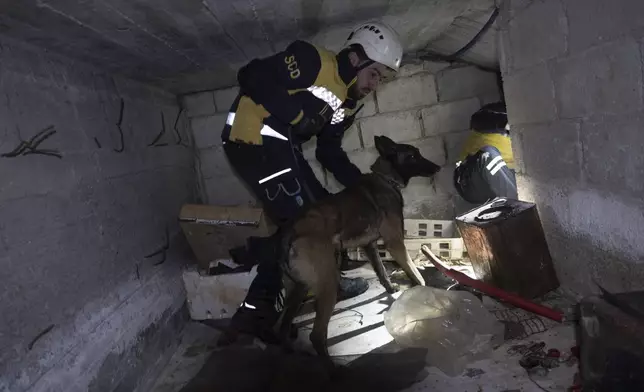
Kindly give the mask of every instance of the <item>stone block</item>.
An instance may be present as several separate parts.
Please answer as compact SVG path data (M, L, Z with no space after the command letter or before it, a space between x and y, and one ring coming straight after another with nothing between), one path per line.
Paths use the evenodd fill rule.
M195 145L198 149L202 149L214 146L219 146L222 144L221 139L221 133L225 125L228 114L224 112L223 114L219 114L197 117L191 119L191 127L193 134Z
M302 152L305 159L310 160L316 160L316 156L315 156L317 145L317 138L313 138L302 144Z
M408 143L415 146L420 149L419 150L422 156L427 159L440 166L445 165L446 161L446 154L444 140L442 137L435 136L422 139L414 142Z
M484 95L498 90L497 77L495 73L483 71L475 67L463 67L449 68L442 71L437 74L438 96L439 102L452 101Z
M376 94L372 93L358 103L358 106L365 105L356 116L356 118L360 118L372 116L377 113L376 106Z
M412 76L425 71L423 61L418 62L405 64L401 66L396 76L398 78L402 78Z
M314 158L312 159L307 159L307 161L311 169L315 175L317 179L323 187L326 187L327 179L328 176L333 176L329 173L326 173L319 162Z
M362 149L362 145L361 141L359 125L356 121L350 128L345 131L342 142L342 147L346 152Z
M379 135L385 135L398 142L402 142L419 139L422 135L419 115L421 113L417 110L382 114L366 118L360 119L360 127L362 134L364 146L366 148L374 146L374 136Z
M521 171L541 181L560 180L570 180L579 181L581 177L581 147L579 139L579 123L571 121L558 121L547 124L524 125L515 127L512 132L513 144L519 144L520 161Z
M567 0L565 4L567 11L569 30L568 41L572 54L595 44L604 43L635 30L644 28L644 2L623 0L609 2L601 0Z
M424 127L425 136L430 136L457 131L469 130L470 118L481 106L478 98L472 98L464 100L438 104L428 108L422 109L422 119Z
M214 95L214 99L215 105L217 112L222 113L228 113L233 103L237 97L239 92L239 87L231 87L231 88L216 90L213 91Z
M199 150L199 166L204 179L217 178L230 175L235 176L233 170L228 161L223 149L218 147L211 147L211 148Z
M184 270L182 275L186 293L188 307L191 319L196 320L207 320L212 319L217 320L230 318L236 311L244 300L248 291L249 286L257 274L255 266L251 271L245 272L211 276L203 276L194 268L188 268Z
M431 73L432 74L436 74L441 71L449 67L451 63L445 62L424 61L423 64L423 69L427 72Z
M629 37L606 45L588 50L580 54L558 62L553 67L553 76L555 83L560 116L565 118L586 116L596 113L625 113L638 110L642 107L641 87L642 83L642 65L638 43Z
M182 104L189 117L193 117L216 114L216 110L213 91L208 91L204 92L186 95L182 97Z
M504 77L504 90L506 98L508 114L508 119L511 125L526 123L553 121L556 117L556 109L553 82L546 64L541 64L536 66Z
M379 87L376 92L379 112L382 113L431 105L437 102L436 85L433 75L427 74L419 74L405 78L398 78Z
M437 178L412 178L406 188L402 190L404 202L403 212L404 218L419 219L432 219L449 220L454 219L453 195L437 188Z
M241 180L231 173L231 174L208 178L204 179L204 186L208 204L225 206L248 205L256 205L256 200L252 193Z
M447 152L447 163L453 166L457 162L460 160L460 155L465 141L469 135L471 131L463 131L461 132L454 132L444 135L443 136L445 143L445 148Z
M370 148L362 151L355 151L349 154L348 155L351 162L357 166L363 173L367 173L371 172L371 166L376 160L379 156L375 148Z
M642 131L644 127L644 115L638 113L627 115L606 115L594 117L582 123L581 134L584 161L583 165L587 179L591 183L603 189L614 191L625 191L634 196L638 197L644 189L644 184L641 180L644 175L644 135Z
M520 69L532 66L538 63L563 55L566 51L566 20L561 2L555 1L546 1L532 4L511 21L508 28L513 61L511 65L511 69Z

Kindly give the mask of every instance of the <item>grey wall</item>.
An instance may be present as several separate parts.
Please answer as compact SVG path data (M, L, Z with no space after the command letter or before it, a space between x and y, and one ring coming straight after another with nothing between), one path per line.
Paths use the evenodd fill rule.
M452 184L453 169L462 143L468 132L470 116L484 104L500 99L496 74L482 71L474 67L450 67L444 63L421 62L402 67L397 78L383 85L364 102L365 106L359 114L354 126L345 133L343 147L351 160L364 172L368 172L377 155L373 142L373 135L386 135L399 142L409 143L418 146L424 156L444 167L433 181L422 178L413 179L404 191L406 218L453 219L455 215L455 202L458 197ZM231 104L237 93L237 89L232 88L187 95L182 98L190 118L196 145L199 151L203 198L213 205L255 204L254 198L237 178L230 167L222 150L220 136ZM323 185L332 192L338 192L342 187L330 173L325 172L315 158L315 138L303 146L304 154Z
M185 300L178 266L187 253L171 245L166 263L153 265L159 258L144 259L145 255L164 245L166 225L174 245L178 228L176 220L181 204L193 199L194 187L193 151L190 146L177 145L173 129L179 110L175 96L126 79L110 76L91 67L4 39L0 40L2 72L0 82L0 153L5 153L47 126L53 125L58 132L39 147L59 150L64 158L35 155L0 158L0 335L0 391L87 391L134 390L151 368L149 364L162 361L164 349L175 343L170 330L180 328L181 315L178 311ZM121 154L113 151L121 145L117 126L121 98L124 103L122 126L125 149ZM162 128L162 115L168 131L160 141L168 146L147 147ZM183 116L176 125L184 141L190 142ZM30 346L30 342L46 329L50 331Z
M644 144L643 73L644 2L637 0L547 0L506 2L500 22L503 78L513 136L513 145L518 161L520 197L537 202L560 280L565 287L580 295L596 291L593 279L615 291L644 288L644 201L642 197L644 172L643 149Z

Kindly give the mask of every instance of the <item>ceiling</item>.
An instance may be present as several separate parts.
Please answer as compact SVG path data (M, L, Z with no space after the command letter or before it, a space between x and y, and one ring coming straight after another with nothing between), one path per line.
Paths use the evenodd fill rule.
M444 54L451 54L470 41L488 19L494 7L494 0L0 0L0 33L80 60L89 62L113 72L154 84L174 93L182 93L230 86L235 84L236 70L252 58L268 55L283 48L293 39L307 39L333 50L338 50L354 24L378 17L390 24L400 35L407 53L413 57L419 50L428 49ZM463 58L478 64L493 67L497 66L495 31L492 27Z

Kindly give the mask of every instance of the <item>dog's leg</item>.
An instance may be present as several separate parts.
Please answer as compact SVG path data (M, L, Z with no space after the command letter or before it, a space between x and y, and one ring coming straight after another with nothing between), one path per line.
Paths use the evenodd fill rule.
M328 325L330 321L337 298L337 278L324 279L320 281L318 287L316 305L316 314L313 329L310 335L310 340L314 348L329 370L333 371L335 367L328 352L327 342L328 330Z
M296 316L305 297L307 292L307 288L303 283L295 282L286 299L280 325L279 335L282 343L284 344L287 349L290 349L290 336L293 320Z
M371 264L375 272L378 277L380 282L384 287L389 294L399 291L398 285L392 283L388 275L387 274L382 261L377 251L376 242L373 242L363 247L365 253Z
M424 286L425 282L422 276L411 259L405 246L403 239L390 239L385 241L385 246L395 260L403 269L409 278L417 284Z

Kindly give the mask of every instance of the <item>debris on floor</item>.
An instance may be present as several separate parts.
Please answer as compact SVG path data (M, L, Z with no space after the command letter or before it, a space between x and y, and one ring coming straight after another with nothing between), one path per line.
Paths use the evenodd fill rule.
M387 330L394 338L396 342L404 347L428 348L426 360L429 366L436 366L446 374L453 376L461 374L469 362L488 356L491 350L503 341L504 327L482 304L473 294L463 291L449 291L430 287L416 286L404 292L393 304L391 308L385 315L384 319Z
M370 283L369 290L362 295L338 303L329 325L329 351L337 365L346 367L338 379L329 379L315 356L308 338L314 317L313 310L309 306L295 321L300 328L294 344L295 352L289 354L275 347L261 347L252 344L215 349L213 342L218 338L220 331L200 323L193 323L184 331L182 344L154 391L163 392L197 392L215 389L233 392L244 391L301 391L304 384L308 391L370 392L374 390L410 392L430 391L479 392L520 391L524 392L555 391L566 391L573 385L577 366L563 362L544 373L530 375L518 362L524 356L516 346L529 346L543 341L546 357L549 349L558 349L561 362L576 344L573 325L568 323L561 324L512 307L476 292L476 301L482 300L482 306L505 326L504 342L486 356L470 363L458 374L450 377L438 368L426 365L428 350L424 348L406 348L396 343L385 327L384 314L390 310L400 294L390 295L386 293L369 265L365 264L345 273L347 277L365 277ZM450 291L463 288L434 268L424 268L421 272L429 286L435 284ZM531 331L524 327L522 334L508 335L508 319L520 324L539 323L539 327ZM513 347L518 352L511 355L507 352Z

